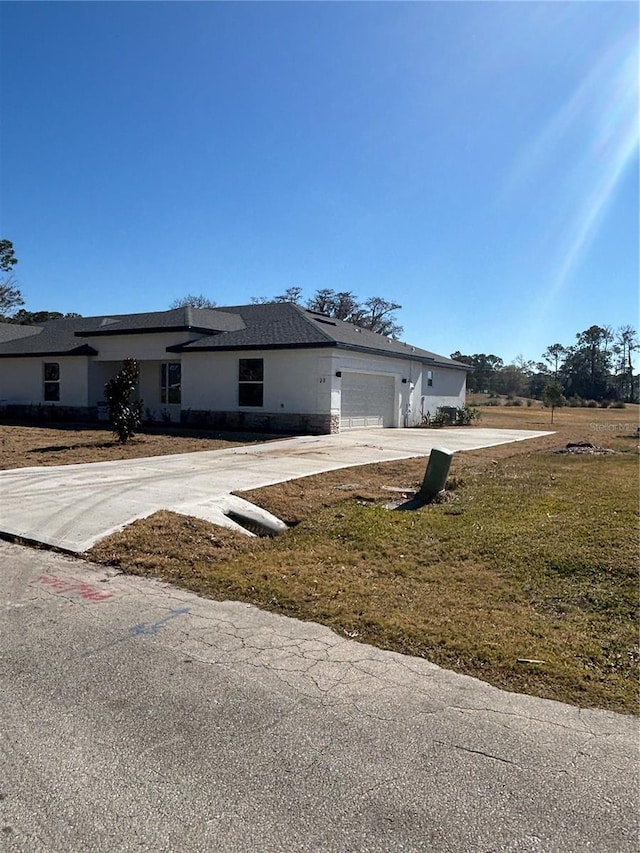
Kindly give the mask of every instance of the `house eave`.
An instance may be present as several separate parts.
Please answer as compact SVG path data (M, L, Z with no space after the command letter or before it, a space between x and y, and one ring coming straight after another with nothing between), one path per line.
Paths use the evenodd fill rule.
M166 352L179 353L187 353L243 351L276 350L311 349L335 347L336 343L329 341L317 341L319 342L301 343L260 344L225 345L213 346L200 346L196 348L191 348L189 343L174 345L166 348Z
M361 345L336 342L337 348L390 358L405 360L417 361L424 364L441 366L456 369L459 365L442 360L440 360L436 355L428 356L415 352L408 351L403 353L392 351L386 351L376 348L368 347Z
M179 326L149 327L139 327L128 329L102 329L78 331L73 334L77 337L95 337L118 336L141 334L153 334L183 332L193 332L207 335L220 334L220 330L187 325Z
M77 357L97 355L99 352L89 345L83 345L72 350L47 350L35 352L20 352L4 353L0 352L0 358L25 358L48 357Z
M365 353L371 355L397 359L417 361L424 364L467 370L467 366L463 364L441 360L436 356L426 356L419 353L409 351L405 353L389 352L380 349L334 341L320 341L309 343L261 344L202 346L193 349L189 344L178 344L166 348L167 352L176 353L224 352L237 351L285 350L329 348Z

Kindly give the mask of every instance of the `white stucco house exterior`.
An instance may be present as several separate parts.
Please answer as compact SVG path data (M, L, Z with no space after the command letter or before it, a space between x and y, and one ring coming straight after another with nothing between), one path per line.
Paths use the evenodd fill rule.
M0 323L0 409L11 415L46 419L97 420L99 404L104 401L104 384L119 371L125 358L135 358L140 370L139 391L147 418L221 428L326 433L365 426L402 427L418 425L427 411L433 414L438 406L464 406L467 365L289 303L272 303L214 309L180 308L162 312L53 320L37 327Z

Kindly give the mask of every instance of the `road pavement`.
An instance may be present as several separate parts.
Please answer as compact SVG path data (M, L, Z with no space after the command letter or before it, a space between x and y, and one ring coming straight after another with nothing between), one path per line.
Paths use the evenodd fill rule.
M229 449L110 462L20 469L0 472L0 532L76 553L83 553L98 541L134 521L163 508L241 530L228 513L249 513L276 526L279 520L229 493L252 489L292 479L350 466L428 455L434 446L443 446L452 451L470 450L534 438L549 433L519 430L463 429L454 430L378 429L348 431L337 435L309 436Z
M638 849L638 724L634 718L503 692L474 679L443 670L425 660L383 651L335 634L325 627L270 614L241 603L209 601L154 581L126 576L67 556L0 542L0 847L10 853L133 851L261 851L367 851L428 851L434 853L485 851L635 853Z

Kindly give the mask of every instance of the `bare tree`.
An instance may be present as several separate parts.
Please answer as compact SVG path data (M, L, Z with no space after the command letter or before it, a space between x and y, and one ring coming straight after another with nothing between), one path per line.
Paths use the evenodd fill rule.
M395 322L394 312L402 308L400 304L390 302L380 297L369 297L358 311L353 322L362 327L389 337L398 338L404 329Z
M331 315L335 308L335 300L336 294L332 289L324 288L316 291L313 297L306 304L307 309L323 314Z
M262 296L258 297L251 297L251 304L257 304L284 303L290 303L299 304L302 294L302 288L295 286L293 286L288 288L281 294L271 297L266 297Z
M295 286L286 289L284 293L274 297L274 302L282 303L284 302L298 304L300 301L302 294L302 288Z
M306 306L308 310L324 314L328 316L348 322L357 323L359 316L363 309L353 293L349 291L336 292L328 287L317 291L311 299L307 301Z
M187 294L186 296L174 300L169 307L171 309L175 309L185 307L190 307L203 309L212 309L216 307L216 303L202 294L195 295L191 294Z
M317 291L307 303L307 308L370 330L391 337L398 338L404 329L395 321L394 312L401 309L401 305L391 302L380 297L370 297L363 303L359 303L353 292L347 291L336 292L326 288Z
M6 319L7 312L15 308L24 304L23 298L17 286L17 282L13 274L13 267L19 262L15 256L13 244L10 240L4 239L0 239L0 271L5 274L0 280L0 319Z

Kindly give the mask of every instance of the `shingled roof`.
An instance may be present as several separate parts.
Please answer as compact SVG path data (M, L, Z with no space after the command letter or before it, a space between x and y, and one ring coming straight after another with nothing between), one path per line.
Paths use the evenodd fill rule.
M185 307L168 311L80 318L64 318L48 321L40 326L23 326L15 324L0 324L0 357L67 355L95 355L99 351L86 341L77 340L109 335L120 335L182 331L190 333L190 337L205 334L209 335L244 328L242 316L224 311Z
M80 342L76 336L77 331L95 322L95 318L62 318L49 321L39 326L15 326L29 331L24 335L10 340L0 338L0 357L67 355L94 355L98 353L85 342Z
M331 347L354 350L398 358L409 358L427 363L439 364L466 369L465 365L434 353L322 314L304 309L292 303L269 303L256 305L229 307L224 310L241 315L245 324L245 329L212 336L203 336L192 342L168 348L174 352L207 351L220 351L240 349L271 349L321 347Z
M0 343L31 336L32 335L37 334L41 331L41 327L28 326L12 323L0 323Z
M180 308L159 312L152 312L89 318L95 322L86 328L77 332L77 336L83 337L176 331L189 331L206 333L227 332L240 330L245 327L242 318L237 312L232 313L227 310L209 309L199 309L186 306Z
M49 321L38 327L12 326L15 330L21 329L20 337L12 337L13 332L0 330L0 357L67 355L96 355L99 349L99 340L92 340L103 336L158 333L182 331L186 333L184 342L167 348L167 352L178 353L213 351L314 348L335 348L391 357L417 360L427 364L438 364L467 370L468 366L431 352L301 307L291 303L267 303L212 309L180 308L167 311L82 318L65 318Z

